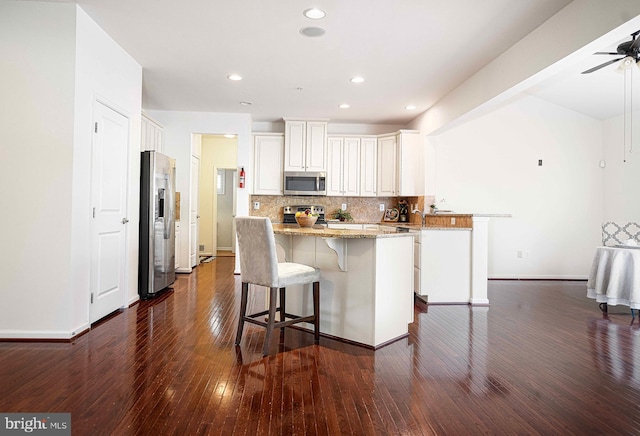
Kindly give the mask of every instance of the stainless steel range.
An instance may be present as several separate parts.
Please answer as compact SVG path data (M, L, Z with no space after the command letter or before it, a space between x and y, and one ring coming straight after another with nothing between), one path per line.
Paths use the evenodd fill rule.
M318 214L318 219L315 224L326 224L324 206L302 205L297 206L285 206L283 212L284 217L283 219L283 223L296 223L295 217L295 213L299 211L303 212L308 208L312 214Z

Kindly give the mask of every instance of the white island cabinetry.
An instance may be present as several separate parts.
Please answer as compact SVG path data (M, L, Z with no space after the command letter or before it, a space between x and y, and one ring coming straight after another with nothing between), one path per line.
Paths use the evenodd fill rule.
M286 260L314 266L321 270L320 302L320 331L325 335L343 339L375 348L408 335L408 324L413 322L413 235L409 233L392 233L380 231L315 229L310 230L291 228L281 225L274 225L276 241L284 250ZM312 309L312 302L307 292L288 291L287 296L287 311L291 313L306 313Z

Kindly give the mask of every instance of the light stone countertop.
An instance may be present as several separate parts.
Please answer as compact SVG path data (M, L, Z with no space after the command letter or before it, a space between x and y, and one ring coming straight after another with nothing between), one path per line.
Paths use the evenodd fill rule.
M321 225L316 225L312 227L301 227L296 224L273 224L273 229L275 234L299 236L309 236L329 238L354 239L372 239L381 238L404 237L415 237L416 233L408 232L402 232L379 230L371 230L331 229Z

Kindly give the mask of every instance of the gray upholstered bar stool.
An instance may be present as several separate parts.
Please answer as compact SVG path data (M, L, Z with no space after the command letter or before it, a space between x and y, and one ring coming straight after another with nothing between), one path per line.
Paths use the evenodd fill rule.
M314 338L317 343L319 339L319 290L320 270L310 266L289 262L278 262L273 228L270 219L263 217L236 217L235 220L239 249L242 286L240 313L237 333L235 344L240 345L244 323L248 322L265 327L266 331L263 349L263 355L267 356L273 330L277 328L283 328L296 323L307 322L314 324ZM286 287L290 285L307 284L313 284L313 315L303 317L285 312ZM249 315L246 314L249 284L253 284L270 288L269 295L269 309ZM269 315L266 322L257 319L265 315ZM275 322L275 313L279 312L279 322ZM279 290L279 307L276 307L278 292Z

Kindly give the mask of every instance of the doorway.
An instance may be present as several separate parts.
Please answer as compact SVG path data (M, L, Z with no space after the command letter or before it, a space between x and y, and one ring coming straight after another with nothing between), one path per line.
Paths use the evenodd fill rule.
M216 256L221 256L226 257L235 255L235 225L234 221L236 206L237 168L215 168L216 180L216 194L213 200L216 206L214 210L214 223L213 240L212 244L216 249Z
M235 255L235 229L232 227L236 209L237 181L237 135L201 134L201 151L199 189L198 251L198 258L202 261L206 262L216 257L220 248L220 255Z

